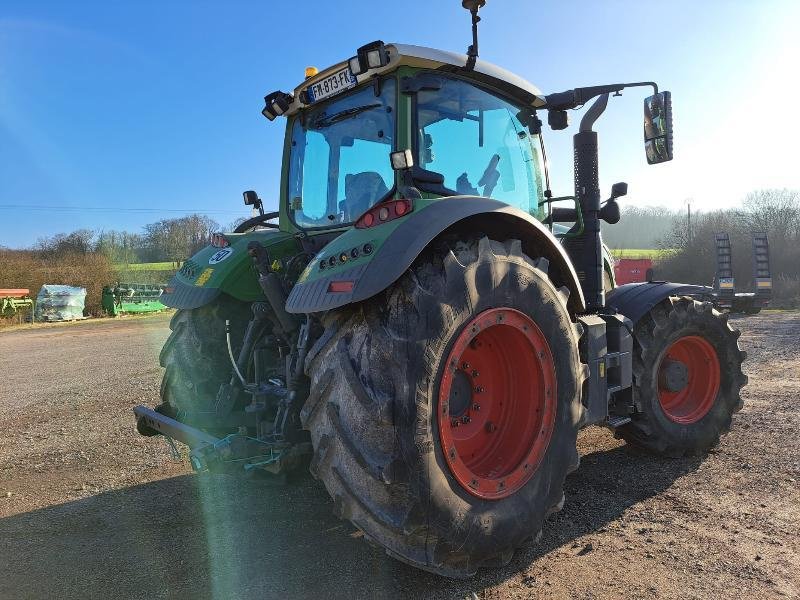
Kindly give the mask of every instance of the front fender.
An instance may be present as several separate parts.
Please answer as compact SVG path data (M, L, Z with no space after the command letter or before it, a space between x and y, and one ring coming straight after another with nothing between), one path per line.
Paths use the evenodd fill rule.
M294 287L287 301L287 310L292 313L310 313L333 309L370 298L397 281L426 247L444 232L479 232L500 240L514 237L521 240L524 251L531 257L546 256L550 262L550 275L557 286L566 285L570 290L569 307L575 313L585 311L585 303L577 275L565 251L559 242L543 224L528 214L498 201L487 198L468 196L458 196L434 200L417 200L414 211L407 216L373 228L349 230L332 242L311 262ZM366 245L373 249L367 256L363 251Z
M247 251L248 242L255 240L268 248L271 256L279 257L288 253L296 252L296 242L291 234L282 231L262 229L240 234L224 234L230 245L225 248L207 246L184 262L180 270L173 277L159 300L166 306L183 309L194 309L209 303L223 292L240 300L252 302L265 299L258 282L257 275Z

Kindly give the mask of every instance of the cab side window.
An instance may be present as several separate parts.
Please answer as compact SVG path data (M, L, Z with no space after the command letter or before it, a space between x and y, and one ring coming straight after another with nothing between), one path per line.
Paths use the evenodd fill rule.
M444 176L444 186L461 194L491 197L516 207L530 214L538 214L543 190L538 138L530 133L518 118L520 108L483 89L463 80L445 78L440 90L422 90L417 96L418 148L417 165Z

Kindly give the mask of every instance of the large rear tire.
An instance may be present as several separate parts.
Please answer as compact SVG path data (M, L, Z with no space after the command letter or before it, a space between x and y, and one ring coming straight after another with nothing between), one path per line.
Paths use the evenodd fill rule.
M630 443L659 454L676 457L703 454L718 443L721 435L729 430L733 414L743 407L740 390L747 382L747 377L742 373L741 366L746 355L738 346L739 331L728 325L728 314L718 312L710 302L700 302L687 297L671 297L656 306L637 323L634 331L633 384L634 401L638 403L640 411L632 416L631 422L617 429L617 434Z
M161 411L178 417L193 412L209 412L214 410L218 391L221 384L229 381L232 370L231 363L227 352L225 326L226 318L231 321L233 349L237 353L249 316L248 304L223 294L210 304L194 309L176 311L170 322L171 333L160 353L160 364L165 370L161 385Z
M478 567L507 564L516 548L539 534L545 517L563 506L563 478L579 465L575 438L584 415L579 393L587 371L579 361L577 328L566 311L567 289L557 290L547 276L547 260L525 257L518 241L496 242L486 238L446 243L418 261L397 283L373 300L326 316L326 331L309 354L307 366L312 392L300 415L311 435L315 450L311 473L322 480L335 502L335 510L399 560L442 575L460 577L472 575Z

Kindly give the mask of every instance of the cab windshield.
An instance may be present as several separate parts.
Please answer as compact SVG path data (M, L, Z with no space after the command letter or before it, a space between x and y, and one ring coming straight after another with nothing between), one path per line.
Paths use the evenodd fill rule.
M388 196L394 186L394 176L389 156L394 146L396 85L393 78L382 80L379 91L372 85L333 99L296 116L292 127L288 193L289 211L297 225L304 228L332 227L350 223L374 204Z

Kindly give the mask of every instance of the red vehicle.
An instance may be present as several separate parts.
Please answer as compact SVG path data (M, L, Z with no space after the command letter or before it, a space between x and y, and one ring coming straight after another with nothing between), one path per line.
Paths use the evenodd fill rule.
M622 285L630 283L643 282L651 280L653 275L653 259L641 258L634 259L630 258L616 259L614 269L615 273L616 285Z

